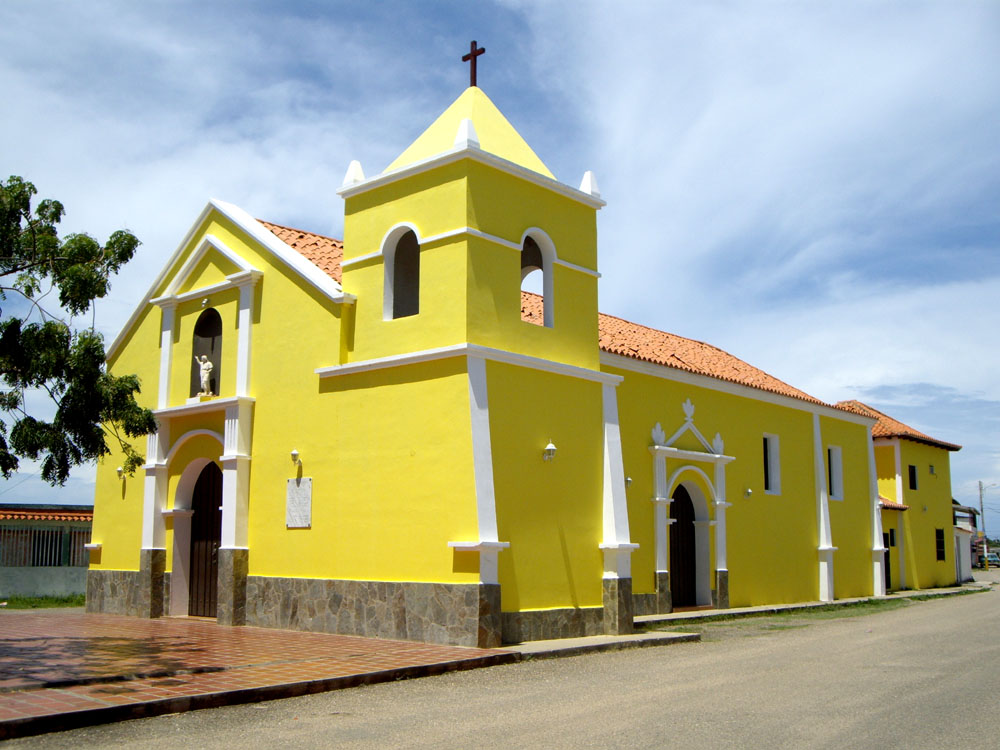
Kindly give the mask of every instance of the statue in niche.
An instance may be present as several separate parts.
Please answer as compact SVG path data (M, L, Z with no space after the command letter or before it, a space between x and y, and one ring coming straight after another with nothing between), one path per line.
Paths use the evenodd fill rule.
M196 364L200 369L200 383L201 389L197 396L214 396L211 390L210 381L211 374L213 369L213 365L206 355L202 355L194 358Z

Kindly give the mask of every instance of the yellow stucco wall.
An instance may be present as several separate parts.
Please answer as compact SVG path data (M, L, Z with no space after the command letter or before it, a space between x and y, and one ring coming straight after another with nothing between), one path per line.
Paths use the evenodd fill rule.
M314 381L314 393L290 421L288 405L260 403L255 416L255 436L266 441L255 453L251 484L250 575L405 581L468 582L478 580L478 572L461 568L447 542L478 539L474 478L472 470L468 384L464 361L457 358L390 369ZM313 479L312 526L308 529L285 529L285 495L287 480L297 475L288 453L294 447L301 451L302 475Z
M492 448L499 540L510 542L510 548L500 553L500 577L503 611L575 606L600 606L602 602L602 550L603 427L600 384L490 361L487 366L490 408L490 436ZM558 450L553 461L542 461L542 451L551 440Z
M910 508L903 513L907 587L924 588L953 584L955 580L955 572L950 473L948 452L944 449L908 440L900 440L904 503ZM936 559L935 529L943 529L945 558L942 562ZM908 465L917 466L918 489L914 490L908 486ZM936 473L931 476L929 468L933 463Z
M97 569L120 570L138 570L142 522L141 514L144 492L144 472L140 469L131 477L118 478L116 470L125 461L114 439L107 441L112 453L98 462L96 474L95 505L91 541L102 545L100 551L91 555L91 567ZM156 404L158 383L160 312L155 306L148 306L142 313L117 352L108 362L108 369L115 374L137 374L140 380L141 392L135 399L142 407L153 408ZM145 455L146 439L141 437L132 444L140 454Z
M830 499L829 504L833 545L838 548L834 555L834 598L865 596L873 594L872 551L874 540L872 532L873 507L871 495L867 439L868 426L823 415L820 420L823 449L824 472L829 472L828 448L833 445L841 449L843 500ZM825 473L823 479L828 482L828 475Z
M689 398L695 407L694 424L710 443L718 431L723 436L726 455L736 457L726 468L727 499L733 504L727 511L727 555L731 606L815 600L818 596L818 517L814 464L813 417L807 405L797 408L608 366L607 371L626 376L618 392L625 472L633 481L627 492L631 538L641 546L633 555L633 590L637 593L652 593L655 567L654 484L650 431L658 421L669 438L684 422L682 403ZM835 597L871 594L871 520L866 425L824 416L821 420L824 462L826 444L841 445L844 470L845 500L829 502L834 546L840 547L834 558ZM763 437L765 433L779 436L780 470L780 493L764 492ZM689 432L675 446L691 450L705 450ZM667 459L668 478L687 461ZM713 477L712 466L706 462L691 462ZM714 568L715 554L713 528L711 556ZM695 478L690 471L677 480ZM710 518L716 518L715 508L709 508Z

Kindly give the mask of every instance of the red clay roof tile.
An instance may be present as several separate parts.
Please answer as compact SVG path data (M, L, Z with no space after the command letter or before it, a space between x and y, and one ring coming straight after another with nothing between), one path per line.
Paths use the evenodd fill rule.
M87 510L76 511L68 510L53 511L49 510L13 509L1 509L0 514L0 520L42 521L89 522L93 521L93 511Z
M909 509L910 506L903 504L893 502L886 498L880 495L879 500L881 505L884 509L904 511Z
M283 242L296 250L339 283L341 282L341 262L343 258L343 243L338 240L321 235L264 221L257 220Z
M857 400L846 400L838 403L837 407L878 420L872 429L873 438L903 438L953 451L957 451L961 449L960 445L950 443L933 438Z

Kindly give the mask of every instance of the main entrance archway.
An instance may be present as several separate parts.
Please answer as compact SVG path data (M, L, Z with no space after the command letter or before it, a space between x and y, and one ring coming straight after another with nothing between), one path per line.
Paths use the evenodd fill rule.
M691 498L684 486L678 486L673 494L670 506L670 516L671 520L669 545L671 578L670 584L673 607L689 607L697 605L696 579L697 565L695 531L695 513Z
M217 612L218 551L221 541L222 472L215 463L207 463L199 475L192 494L192 505L189 578L188 614L193 616L216 617Z

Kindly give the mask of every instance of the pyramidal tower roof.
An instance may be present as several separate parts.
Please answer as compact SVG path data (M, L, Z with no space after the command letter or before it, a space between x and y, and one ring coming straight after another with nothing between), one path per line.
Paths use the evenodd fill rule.
M398 157L386 168L385 174L454 149L456 134L464 119L471 121L481 149L489 153L555 180L551 172L483 91L478 87L470 86Z

